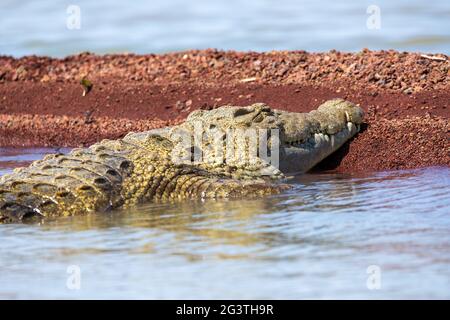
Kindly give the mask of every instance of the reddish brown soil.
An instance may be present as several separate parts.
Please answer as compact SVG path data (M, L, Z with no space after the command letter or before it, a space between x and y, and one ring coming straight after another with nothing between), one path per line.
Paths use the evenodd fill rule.
M365 129L355 139L321 164L320 168L349 172L419 167L435 165L450 165L449 126L450 104L450 58L439 54L435 60L412 53L362 51L355 54L334 52L315 54L300 52L242 53L207 50L160 55L118 55L98 56L86 54L60 59L41 57L26 57L19 59L0 57L0 146L74 146L87 145L104 138L118 138L130 131L139 131L179 123L192 111L199 108L208 109L227 104L244 105L256 102L264 102L275 108L301 112L310 111L327 99L341 97L359 104L367 113ZM86 96L82 96L83 89L79 82L82 77L87 77L93 84L93 88Z

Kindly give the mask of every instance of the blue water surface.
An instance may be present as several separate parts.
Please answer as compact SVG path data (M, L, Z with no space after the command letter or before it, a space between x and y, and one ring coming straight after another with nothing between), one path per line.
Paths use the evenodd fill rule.
M83 51L102 53L130 52L137 53L165 52L179 50L210 48L265 51L270 50L294 50L325 51L333 49L348 51L358 51L365 47L372 49L391 49L414 51L450 53L450 0L401 0L397 1L385 0L342 1L326 0L232 0L222 1L200 0L135 0L131 1L105 0L90 1L86 0L51 0L1 0L0 5L0 54L19 56L32 54L62 56ZM374 19L380 23L373 23Z
M450 169L444 166L422 169L382 172L361 175L327 174L306 174L292 181L294 189L284 194L257 199L190 201L173 204L147 204L131 210L120 210L109 213L49 220L42 224L25 225L13 224L0 226L0 299L25 298L128 298L197 299L216 298L245 299L356 298L379 299L428 298L450 299ZM1 149L0 154L0 173L10 172L13 168L55 150L19 150ZM73 275L79 275L79 282L74 282ZM11 157L20 159L17 163Z

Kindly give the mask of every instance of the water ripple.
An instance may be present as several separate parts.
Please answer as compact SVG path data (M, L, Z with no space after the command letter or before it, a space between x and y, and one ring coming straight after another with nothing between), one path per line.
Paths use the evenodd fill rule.
M326 174L308 174L293 179L294 188L289 193L258 199L189 201L172 204L147 204L132 210L119 210L111 213L55 219L40 225L0 225L0 297L31 298L182 298L188 296L192 298L450 298L450 168L442 167L358 175ZM77 292L66 289L67 268L70 264L80 266L83 273L83 291ZM382 290L372 291L366 288L367 268L371 265L379 266L382 271ZM30 152L8 156L28 161L38 155ZM0 168L5 155L0 152Z

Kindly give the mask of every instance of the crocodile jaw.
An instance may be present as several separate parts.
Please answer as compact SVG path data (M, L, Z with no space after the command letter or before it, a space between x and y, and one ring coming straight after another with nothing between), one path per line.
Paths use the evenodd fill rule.
M359 130L359 126L351 122L348 122L346 127L335 134L330 135L319 133L314 134L307 142L297 145L289 146L284 149L284 154L280 163L280 170L285 174L293 175L307 172L324 159L341 147L346 142L354 136Z
M347 141L359 132L360 126L363 120L363 113L362 109L350 102L340 99L334 99L324 103L315 110L308 113L296 113L277 111L282 122L283 130L283 134L281 138L282 146L280 149L280 171L289 175L302 173L311 169L317 164L342 146Z

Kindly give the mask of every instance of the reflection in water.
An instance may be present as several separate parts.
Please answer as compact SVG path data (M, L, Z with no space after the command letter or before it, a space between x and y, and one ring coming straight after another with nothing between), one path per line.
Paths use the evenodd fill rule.
M149 203L135 209L119 210L111 213L54 219L39 225L0 225L0 297L19 298L260 298L449 298L450 286L450 198L450 168L428 168L427 169L377 173L369 175L309 174L290 180L295 188L285 194L257 199L190 201L171 203ZM66 288L67 268L70 264L80 266L83 275L82 290L75 292ZM382 271L382 290L374 291L366 289L367 269L371 265L378 265ZM0 151L0 171L4 167Z
M298 185L289 193L296 194L295 198L285 199L287 195L280 195L267 198L251 199L197 200L169 203L151 203L139 206L138 208L118 210L104 215L90 215L82 217L68 218L68 222L58 226L63 229L74 231L92 230L94 228L111 228L118 225L133 228L153 228L161 231L175 233L178 241L197 241L202 243L234 245L240 246L263 245L269 246L279 244L297 244L308 241L299 235L292 238L286 238L280 233L271 231L277 228L289 227L283 220L274 225L272 220L269 220L270 224L260 222L261 215L268 215L274 212L300 212L315 202L316 209L323 210L335 209L340 206L326 204L326 199L341 199L351 197L355 192L352 183L345 183L338 187L334 187L333 175L326 175L327 184L326 188L314 186L317 182L317 174L313 177L307 176L302 178L303 184L300 179L290 180ZM48 230L54 230L55 225L51 222L42 226ZM323 200L323 204L316 203Z

